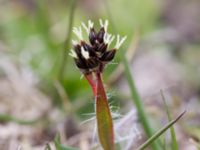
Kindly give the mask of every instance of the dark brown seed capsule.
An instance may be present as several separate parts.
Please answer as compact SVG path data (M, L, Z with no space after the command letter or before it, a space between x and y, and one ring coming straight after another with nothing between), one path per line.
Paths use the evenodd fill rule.
M84 50L88 51L90 56L91 57L95 57L96 55L95 51L93 49L90 45L83 41L81 43L82 47L83 45Z
M99 64L99 62L95 59L91 58L87 60L87 65L89 69L92 69L98 66Z
M93 29L95 28L91 28L90 31L89 36L89 40L92 45L94 44L97 38L97 34L95 30Z
M83 46L83 48L87 51L89 51L89 49L93 48L85 42L83 41L81 41L81 46Z
M81 69L88 69L88 67L84 59L75 59L75 62L78 68Z
M82 57L81 52L81 47L78 43L77 45L74 45L74 49L76 54L77 54L79 58Z
M108 45L104 43L102 43L102 45L101 43L97 49L98 52L104 53L107 49L107 47Z
M103 54L100 58L101 61L108 62L112 60L114 58L116 51L115 49L107 51L104 53Z
M98 43L103 43L104 41L104 37L105 31L103 26L98 33L97 36L97 40L100 42Z

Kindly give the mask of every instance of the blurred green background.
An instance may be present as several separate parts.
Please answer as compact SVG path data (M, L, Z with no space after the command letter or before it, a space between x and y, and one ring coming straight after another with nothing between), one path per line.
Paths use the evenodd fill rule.
M73 7L74 0L0 0L0 57L2 65L0 66L1 80L7 80L5 69L1 69L4 63L4 58L11 60L17 70L24 70L20 68L29 69L37 80L35 87L42 93L47 96L51 106L49 111L54 108L61 110L64 118L69 115L79 121L84 120L88 117L81 114L93 112L93 96L90 87L84 78L82 79L80 71L76 68L72 58L68 56L69 51L72 45L66 42L70 23L70 12L74 11L73 18L73 26L78 26L89 19L95 22L97 26L99 18L110 20L109 31L114 34L127 35L127 39L123 45L122 49L130 55L130 67L136 76L135 80L142 98L147 99L151 99L152 95L159 95L159 90L164 87L165 91L172 91L172 97L178 97L176 101L170 102L172 108L183 109L186 105L192 108L199 105L200 82L199 78L200 74L200 28L199 23L200 9L200 1L196 0L187 1L183 0L122 0L76 0L76 6ZM106 68L104 75L104 80L107 85L108 92L111 96L110 100L114 106L120 107L121 112L127 113L131 107L127 110L127 105L131 104L130 98L130 94L123 91L123 85L127 84L123 79L123 71L119 68L121 61L118 53L113 63ZM143 102L149 107L148 112L153 116L162 124L162 116L159 115L161 101L147 100ZM11 108L6 110L2 107L0 112L4 114L15 115ZM189 115L195 118L199 116L200 111L195 109ZM121 70L121 74L116 74L116 80L110 82L117 69ZM193 125L198 127L199 119L194 119ZM199 140L199 134L194 135L192 131L192 135ZM1 96L0 104L3 103L4 96ZM71 39L76 39L73 33ZM0 86L5 89L3 82ZM15 94L11 94L15 100ZM22 114L21 119L24 119ZM147 76L143 78L146 73Z

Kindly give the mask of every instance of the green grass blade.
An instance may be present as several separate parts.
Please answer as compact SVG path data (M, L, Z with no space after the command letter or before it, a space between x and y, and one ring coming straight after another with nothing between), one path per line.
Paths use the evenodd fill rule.
M179 149L176 137L175 131L173 126L171 126L170 129L170 131L172 143L171 148L172 146L172 150L179 150ZM165 107L167 114L169 122L170 121L172 120L172 119L168 106L165 98L164 95L163 91L161 89L161 95L164 102Z
M167 147L166 142L166 136L164 136L163 144L162 148L164 149L162 150L167 150L166 145Z
M134 79L133 81L132 77L128 62L125 56L123 51L122 50L118 51L120 52L121 59L124 66L125 75L128 82L129 87L131 92L132 99L136 107L139 117L140 120L142 125L143 125L144 130L147 136L150 137L153 135L153 131L151 127L149 122L148 117L144 109L144 107L142 103L142 101L139 95L135 86ZM157 143L153 143L152 146L153 149L155 150L159 150L159 147Z
M171 121L166 125L162 128L150 138L143 144L136 150L143 150L148 147L148 146L152 144L153 140L154 141L160 136L174 124L184 115L186 111L183 112L175 119Z
M46 150L52 150L50 145L51 144L47 143L45 149Z
M3 122L14 122L20 124L27 125L31 125L37 122L38 121L40 120L26 120L20 119L8 114L0 114L0 121Z
M60 68L58 77L60 81L62 81L64 76L65 69L68 56L67 51L69 51L71 39L72 33L72 29L74 20L76 5L77 0L71 0L70 12L69 17L67 32L66 38L63 49L61 57L62 57L61 60Z
M61 144L60 136L61 135L57 134L54 140L54 145L55 143L56 150L79 150L79 149L71 147L65 146Z

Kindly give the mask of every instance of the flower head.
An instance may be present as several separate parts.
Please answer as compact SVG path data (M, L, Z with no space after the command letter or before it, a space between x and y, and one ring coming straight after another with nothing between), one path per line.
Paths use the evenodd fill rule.
M104 22L100 19L99 21L101 26L98 32L94 29L94 23L90 20L89 19L88 24L82 23L82 26L78 27L79 28L73 27L73 31L78 38L79 40L80 41L72 40L73 48L70 53L69 55L73 57L75 61L77 67L81 70L83 74L89 74L93 72L102 72L106 64L113 60L114 57L117 49L119 49L122 44L125 40L126 36L121 38L119 37L121 36L117 35L115 47L109 50L108 49L109 45L112 43L115 38L115 36L107 32L108 28L108 20L104 20L106 21ZM82 32L82 28L85 29L85 30L88 35L88 40L89 42L84 41L83 38Z

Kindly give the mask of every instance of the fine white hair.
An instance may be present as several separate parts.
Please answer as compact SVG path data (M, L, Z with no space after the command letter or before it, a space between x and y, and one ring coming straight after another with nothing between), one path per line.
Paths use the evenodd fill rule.
M71 49L69 55L74 58L78 58L77 55L74 50Z
M77 37L81 40L83 40L82 31L82 29L80 25L79 27L75 27L74 26L73 31Z
M111 44L115 37L115 36L108 33L105 33L104 36L104 42L109 45Z
M102 19L99 19L100 26L103 27L104 27L106 33L107 32L109 21L108 23L108 19L107 21L106 19L104 23Z
M87 25L83 22L81 23L84 29L86 30L87 34L89 34L91 28L93 28L94 24L90 19L88 22L88 25Z
M120 47L126 39L128 37L126 36L125 36L120 39L120 37L121 36L117 35L117 39L115 47L117 49L121 48Z

